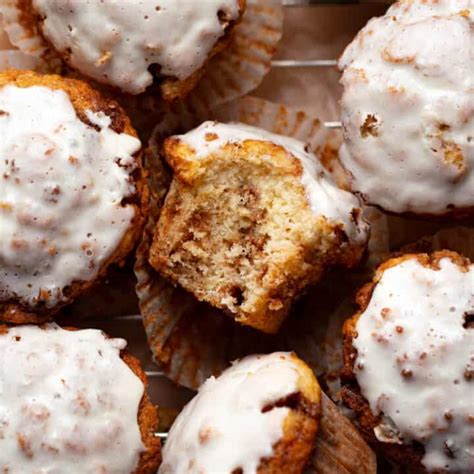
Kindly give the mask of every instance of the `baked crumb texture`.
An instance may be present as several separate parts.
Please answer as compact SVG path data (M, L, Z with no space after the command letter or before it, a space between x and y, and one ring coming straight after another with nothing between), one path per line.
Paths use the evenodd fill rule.
M403 0L392 5L384 16L370 20L344 52L339 62L344 90L341 103L342 120L345 143L341 150L341 160L348 173L352 189L360 193L366 202L397 214L411 214L426 217L440 216L465 217L474 215L474 113L472 93L472 72L474 68L474 8L471 0L441 0L415 1Z
M141 167L140 142L126 115L116 103L104 98L84 83L51 75L40 75L32 72L8 71L0 74L0 239L0 320L19 323L47 320L64 305L91 286L99 278L105 275L108 266L113 263L123 263L141 234L147 194Z
M290 309L292 302L321 277L325 267L335 264L351 267L358 263L366 245L368 234L367 224L362 220L358 200L351 194L337 188L326 174L314 155L304 150L304 143L241 124L224 124L207 122L185 135L168 138L164 144L166 159L173 169L174 177L156 228L150 254L150 264L174 283L193 293L195 297L227 312L239 322L267 332L276 332Z
M38 31L53 50L72 68L85 76L129 94L141 94L155 82L166 100L182 99L192 90L202 75L208 60L227 46L234 26L239 22L245 9L245 0L207 0L203 2L190 2L186 0L159 0L143 2L132 0L125 2L52 2L48 0L18 0L17 7L21 8L23 16L20 20L26 31Z
M260 474L293 474L302 473L313 449L321 411L321 392L315 376L307 366L292 353L277 352L272 354L249 356L236 362L217 378L210 377L176 419L169 433L163 452L163 462L158 473L165 474L192 472L212 473L217 472L238 474L253 472Z
M361 289L358 295L359 312L345 323L344 330L344 368L341 375L343 386L342 395L346 404L355 411L359 425L365 437L386 456L413 472L449 472L474 473L474 265L467 259L454 252L444 250L430 254L408 254L389 260L380 266L372 282Z
M43 326L26 325L14 327L0 326L0 359L2 363L2 391L0 395L0 472L42 472L47 469L56 472L76 472L81 465L81 472L137 474L151 474L157 471L160 461L160 441L152 435L158 428L157 409L151 404L145 391L147 383L146 377L137 359L124 352L126 340L109 338L99 330L80 330L64 329L51 322Z

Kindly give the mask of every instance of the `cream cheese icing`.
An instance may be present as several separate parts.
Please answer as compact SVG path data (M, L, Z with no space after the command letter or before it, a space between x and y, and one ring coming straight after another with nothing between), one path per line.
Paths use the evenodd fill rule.
M376 437L383 442L401 443L416 440L424 446L425 452L422 462L428 471L474 473L474 329L469 322L474 312L474 264L464 271L449 258L441 258L438 269L426 267L413 257L385 270L374 290L368 306L357 321L356 328L357 337L352 342L358 353L354 368L360 388L374 414L383 414L382 424L375 429Z
M202 67L215 44L224 35L226 23L219 21L223 13L228 20L237 20L240 13L238 0L207 0L203 1L173 0L120 1L114 0L86 0L79 2L72 0L53 1L49 0L33 0L34 9L43 17L41 28L44 35L60 53L67 54L69 64L84 74L101 82L109 84L131 94L141 93L154 81L149 69L151 65L158 65L161 74L183 80Z
M135 212L132 206L122 205L122 200L136 192L131 175L137 164L132 155L140 149L140 141L131 136L114 132L110 127L110 118L103 114L87 111L86 115L94 127L85 124L79 119L67 94L63 91L40 87L21 88L8 85L0 89L0 252L0 300L17 299L27 305L43 304L48 308L67 298L63 290L74 281L89 280L95 276L102 265L117 247L131 223Z
M184 409L173 424L163 450L163 462L159 470L159 474L188 473L212 474L216 472L230 474L240 467L244 474L255 474L262 458L271 457L273 452L273 445L279 441L283 434L283 423L289 412L288 407L275 407L268 411L264 411L265 407L298 391L298 368L290 353L277 352L272 354L248 356L232 365L217 378L211 377L203 384L198 393Z
M137 419L139 406L144 390L143 383L120 358L120 351L126 347L126 341L122 339L108 339L100 330L67 331L53 323L42 328L35 326L21 326L9 328L8 332L0 335L0 472L9 474L36 473L54 474L79 472L87 474L131 474L137 466L143 445Z
M384 16L370 20L344 52L338 64L343 71L341 82L344 88L341 105L345 145L341 153L342 163L350 175L353 190L360 192L368 202L397 213L444 214L453 208L466 208L474 206L474 111L473 88L474 54L474 3L469 0L442 0L423 2L401 1L390 7Z
M362 218L360 204L356 196L344 190L338 188L313 153L307 151L305 143L292 138L272 133L265 130L240 123L222 123L207 121L195 129L183 135L179 135L175 137L193 149L195 158L199 159L215 152L228 143L238 143L247 140L255 140L269 142L280 146L301 162L303 170L301 181L306 191L310 207L314 214L324 217L342 225L345 232L351 241L357 243L363 243L367 240L369 231L368 226ZM212 134L213 140L207 139L208 134Z

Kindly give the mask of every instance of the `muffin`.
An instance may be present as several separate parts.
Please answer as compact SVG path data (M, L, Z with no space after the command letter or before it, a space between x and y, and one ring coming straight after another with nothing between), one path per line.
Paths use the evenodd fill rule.
M100 330L65 330L53 323L42 327L30 325L12 327L0 326L0 353L2 380L0 395L0 472L78 472L78 465L82 473L150 474L156 472L160 461L160 441L154 435L158 425L157 410L151 404L145 391L147 380L137 360L125 352L126 340L108 338Z
M380 266L372 282L366 285L358 295L359 311L344 325L344 367L342 375L344 402L354 410L365 437L384 454L412 472L445 472L474 473L474 337L473 326L474 304L474 265L467 259L451 251L440 251L432 254L408 254L389 260Z
M192 2L184 0L162 0L143 2L136 0L121 2L92 0L86 2L39 0L17 0L17 5L23 13L22 23L39 32L55 52L72 68L85 76L130 94L143 93L152 83L157 83L163 97L167 100L182 98L194 87L202 74L208 59L225 48L235 25L239 22L245 8L245 0L207 0L203 2Z
M184 135L168 138L164 144L165 157L174 172L172 182L155 229L149 258L150 264L166 278L190 292L197 298L225 311L240 323L271 333L276 332L289 311L292 303L311 284L318 280L327 266L339 264L350 267L358 263L364 251L368 237L368 226L362 218L358 200L352 194L337 188L314 155L306 150L304 143L243 124L206 122Z
M359 473L375 473L375 465L369 449L363 444L368 453L361 451L357 432L346 445L352 448L352 462L348 465L343 458L333 464L335 452L342 448L338 435L328 433L327 427L340 419L351 425L322 394L316 378L308 366L293 353L276 352L271 354L248 356L236 362L217 378L211 377L203 384L198 393L180 413L172 426L163 450L163 462L158 473L165 474L196 472L203 474L218 472L222 474L249 474L253 473L294 474L302 473L307 466L314 465L312 472L336 474L346 472L349 465ZM347 432L346 425L333 424L334 433ZM326 462L326 467L311 459L312 451ZM315 439L323 437L322 444ZM368 460L365 464L360 459Z
M434 216L462 217L474 215L474 112L472 96L474 25L473 3L466 0L415 1L403 0L392 5L384 16L370 20L346 49L339 61L344 89L341 104L345 144L341 152L342 163L348 173L352 189L360 193L366 202L380 207L389 212L427 217Z
M83 82L30 72L8 71L0 74L0 218L0 320L12 322L32 322L46 319L105 274L108 266L113 263L122 263L133 248L141 232L146 194L140 160L140 143L128 119L116 103L105 99Z
M223 473L295 473L302 472L313 448L313 441L319 426L321 394L317 381L310 369L293 354L280 352L266 355L249 356L235 363L217 378L211 377L203 384L198 393L179 414L170 431L163 450L163 461L158 473L163 474L198 472L203 474L216 472Z

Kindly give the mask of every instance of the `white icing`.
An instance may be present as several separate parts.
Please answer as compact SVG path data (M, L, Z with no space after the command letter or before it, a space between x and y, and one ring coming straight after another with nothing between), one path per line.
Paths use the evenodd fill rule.
M173 0L120 1L116 0L64 0L60 1L42 0L33 0L33 6L45 19L41 27L44 35L59 52L70 50L69 64L88 76L133 94L142 93L154 80L148 69L153 63L161 66L160 73L183 80L202 67L213 47L225 31L225 25L219 22L218 12L225 12L226 16L235 21L239 15L239 5L237 0L207 0L203 1Z
M474 206L474 111L473 88L474 54L474 3L470 0L441 0L437 2L415 2L401 1L392 6L383 17L372 19L348 47L340 59L339 65L344 71L341 81L344 87L342 102L342 120L346 144L341 155L342 163L351 174L352 188L362 193L367 201L397 213L406 212L440 214L447 212L452 205L457 208ZM375 118L374 133L362 137L361 128L369 115Z
M271 457L273 452L273 445L281 439L283 432L283 423L289 412L288 407L275 407L262 414L265 407L298 391L298 368L289 353L279 352L267 355L249 356L235 363L217 378L211 377L202 385L198 393L184 409L173 424L163 450L163 462L159 470L159 474L190 473L210 474L218 472L222 474L230 474L236 469L241 468L244 474L255 474L262 458Z
M356 196L344 190L338 188L330 176L324 169L314 154L306 150L306 144L296 139L271 133L265 130L240 123L231 123L227 124L208 121L188 133L176 137L193 149L197 159L201 158L216 152L228 143L238 143L247 140L254 140L270 142L280 146L293 156L298 159L302 166L303 170L301 181L306 191L310 207L314 214L325 217L342 225L345 232L352 242L363 243L368 239L368 226L362 218L360 204ZM210 140L206 138L207 134L216 134L217 138ZM358 209L359 216L354 220L351 213Z
M46 474L56 474L80 472L86 474L131 474L138 464L143 447L137 419L139 406L144 390L143 383L120 358L120 351L126 347L126 341L122 339L107 339L100 330L67 331L52 323L42 329L36 326L23 326L13 327L0 337L0 472L11 474L37 473Z
M398 435L406 441L415 440L424 445L425 454L422 462L429 471L474 472L474 328L464 328L466 314L474 313L474 264L465 273L448 258L441 259L439 270L425 267L414 258L385 270L373 293L368 306L356 324L357 337L352 342L358 354L355 364L355 371L359 385L374 414L382 413L388 418L376 432L382 442L387 434L393 438L391 442L400 442ZM449 457L446 445L453 451L454 457Z
M121 205L122 200L136 191L130 175L136 165L132 154L140 149L140 140L125 134L118 134L109 128L110 119L101 113L87 112L88 120L102 129L97 130L85 124L78 118L67 94L63 91L39 87L19 88L15 86L4 86L0 92L0 301L14 297L31 306L41 301L49 308L65 298L62 290L74 281L91 279L116 248L134 217L134 207Z

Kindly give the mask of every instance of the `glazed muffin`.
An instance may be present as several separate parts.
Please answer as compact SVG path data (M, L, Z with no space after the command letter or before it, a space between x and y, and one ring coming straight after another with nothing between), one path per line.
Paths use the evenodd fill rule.
M225 311L241 323L266 332L275 332L289 312L293 301L321 277L325 267L337 264L349 267L356 265L362 256L368 237L368 226L362 218L358 200L354 195L337 188L314 155L306 150L304 143L243 124L228 124L207 121L187 134L166 139L164 146L165 158L175 173L155 230L149 258L150 264L166 278L190 292L197 298Z
M240 19L245 8L245 0L208 0L201 2L182 0L161 0L144 2L133 0L123 2L91 0L87 2L39 0L16 0L24 15L21 20L24 25L39 32L61 58L71 67L85 76L131 94L142 93L155 82L159 85L163 97L168 100L184 97L196 84L203 72L207 61L226 46L233 28Z
M83 82L29 72L10 71L0 74L0 228L0 320L15 322L37 321L48 318L62 306L84 291L106 272L111 263L122 263L133 248L141 232L143 220L142 211L146 197L140 163L140 143L128 119L116 103L105 99Z
M269 355L249 356L235 363L218 378L211 377L203 384L198 393L182 411L172 426L163 450L163 462L159 470L160 474L199 472L203 474L216 472L223 473L300 473L308 461L319 425L321 396L320 388L311 370L292 353L274 353Z
M150 474L156 472L160 461L160 441L154 435L158 425L157 410L151 404L146 393L147 379L137 360L125 352L126 341L122 339L111 339L98 330L65 330L54 324L42 326L0 326L0 352L2 388L0 395L0 472L78 472L78 465L82 473Z
M474 335L473 326L474 304L474 264L454 252L440 251L432 254L408 254L389 260L380 266L372 282L365 286L358 295L360 311L344 325L344 342L343 399L356 413L359 424L366 438L385 455L414 472L447 472L470 473L474 472Z
M343 72L342 121L345 143L341 153L341 160L348 173L352 189L361 194L367 203L375 205L393 213L426 216L466 217L474 215L474 112L472 96L472 73L474 66L472 51L474 40L474 16L472 3L467 0L413 1L406 0L395 3L383 17L373 19L363 28L341 57L339 67Z

